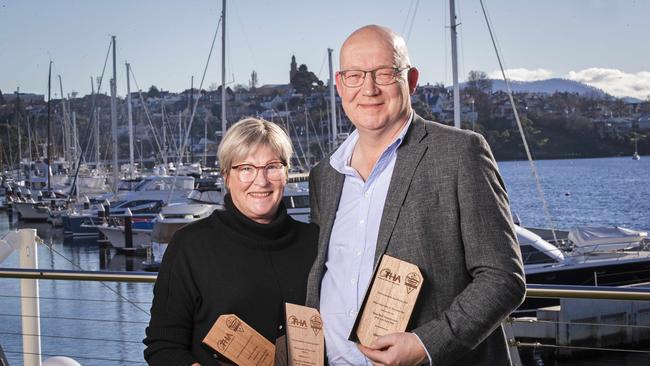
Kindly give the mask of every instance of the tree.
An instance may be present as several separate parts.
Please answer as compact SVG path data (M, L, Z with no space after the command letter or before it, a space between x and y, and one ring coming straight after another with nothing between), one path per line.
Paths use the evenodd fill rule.
M490 100L490 96L492 89L492 80L488 78L486 73L481 71L470 71L469 73L464 91L474 103L474 107L477 114L477 122L483 124L487 124L488 120L489 120L492 108L492 104Z
M470 71L467 80L465 88L469 93L475 92L479 92L489 94L492 92L492 80L488 78L486 73L482 71Z
M158 88L154 85L152 85L149 89L147 93L147 97L150 98L157 97L155 98L160 97L161 94Z
M427 120L435 120L437 119L433 114L427 104L420 100L419 100L414 103L413 104L413 108L416 114L423 118Z
M243 93L248 91L247 87L245 85L241 84L235 84L233 88L235 93Z
M291 80L291 85L295 88L296 92L306 95L311 95L311 93L320 89L324 88L324 83L312 72L310 72L305 64L301 64L297 71Z
M258 83L258 78L257 73L254 69L251 74L250 85L251 90L253 90L257 87Z

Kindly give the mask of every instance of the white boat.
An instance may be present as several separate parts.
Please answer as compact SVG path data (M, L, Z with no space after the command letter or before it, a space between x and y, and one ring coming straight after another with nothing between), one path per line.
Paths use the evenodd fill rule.
M152 249L153 261L159 264L172 236L177 230L191 222L208 217L217 209L223 208L223 204L197 203L180 204L172 205L163 208L160 215L154 221L153 227L150 233L150 241Z
M123 225L115 226L107 224L95 226L106 238L115 249L122 250L126 249L125 230ZM145 249L151 246L150 235L151 229L144 229L132 228L132 247L134 250Z
M156 200L168 203L177 202L184 202L187 198L188 194L194 189L195 179L189 176L150 176L143 179L134 187L133 191L120 191L115 195L108 193L95 198L101 201L106 199L113 201L142 200Z
M572 242L578 252L584 254L615 250L627 250L639 247L644 240L648 236L647 232L630 229L616 226L610 227L579 227L571 229L568 235L568 239Z
M49 188L54 189L66 189L69 182L68 174L70 170L69 163L61 159L54 160L49 167L49 183L48 180L48 165L43 161L30 161L25 159L20 163L22 172L25 177L25 185L32 189L45 189Z
M622 235L616 236L614 230L610 230L607 235L591 239L600 242L600 244L585 246L583 237L576 243L571 240L577 236L569 235L566 240L561 240L556 246L533 232L519 226L515 226L524 264L527 283L536 284L589 285L622 285L645 282L650 282L650 243L645 232L626 229L619 231ZM576 231L581 233L590 232L590 229L584 227ZM591 228L592 233L601 233L601 228Z
M26 221L46 221L49 217L49 208L45 202L36 202L31 198L25 201L17 201L13 202L13 207L16 212L18 212L20 219Z
M215 185L209 188L199 189L191 191L183 202L173 202L166 205L159 205L151 226L148 228L138 228L133 230L134 235L133 242L136 248L136 234L138 237L138 246L144 248L154 245L154 255L158 252L162 255L166 246L161 248L156 241L152 239L152 231L156 231L156 227L160 227L158 230L162 232L169 232L169 239L175 230L188 223L207 217L216 209L223 207L223 197L220 187ZM124 229L122 225L100 225L96 228L106 235L108 239L115 248L124 248ZM136 212L127 202L126 204L120 204L125 211L128 208L130 212L133 211L134 217ZM115 212L119 214L125 213L112 208L111 215ZM143 200L132 202L144 202ZM153 210L150 214L154 214Z
M222 207L223 201L220 189L214 190L206 189L208 190L196 190L191 193L188 198L192 199L195 203L190 203L178 205L171 205L166 207L161 211L161 215L154 221L154 226L151 235L153 262L149 264L153 267L162 260L162 257L174 232L183 226L189 223L209 216L214 210ZM288 183L285 187L283 201L287 209L287 213L296 220L304 222L309 222L310 217L309 198L309 189L303 184L296 182L294 183Z

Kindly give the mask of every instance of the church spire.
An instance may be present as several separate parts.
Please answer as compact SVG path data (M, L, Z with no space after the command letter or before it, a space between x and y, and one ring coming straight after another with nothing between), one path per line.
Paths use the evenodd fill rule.
M290 72L290 76L289 83L292 81L294 76L297 72L297 65L295 55L292 55Z

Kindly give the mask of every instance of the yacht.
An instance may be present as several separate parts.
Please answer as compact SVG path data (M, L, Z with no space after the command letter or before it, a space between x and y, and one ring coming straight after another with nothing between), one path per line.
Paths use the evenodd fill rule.
M150 219L141 218L137 224L134 221L133 238L134 248L147 248L153 246L154 252L164 252L164 248L160 249L153 237L156 232L166 233L166 242L177 229L190 222L207 217L216 209L223 207L223 199L220 182L215 181L209 183L201 182L198 187L190 192L184 201L177 201L161 206ZM106 236L114 248L121 249L125 247L124 230L122 220L112 221L107 224L97 225L96 228ZM113 208L110 215L113 216Z
M530 230L516 225L516 230L524 263L527 283L536 284L589 285L600 285L617 286L650 281L650 242L647 237L647 232L615 227L609 228L590 228L584 227L572 229L564 239L560 239L555 245Z
M131 212L135 221L149 221L156 217L164 205L180 202L185 202L189 193L193 190L195 182L194 177L184 176L150 176L140 180L126 180L121 182L117 195L110 192L95 197L90 200L91 207L87 209L77 209L63 215L62 222L64 229L64 235L75 237L94 237L99 235L98 227L103 223L97 221L98 211L103 210L104 201L110 201L110 217L117 217L124 216L127 209Z
M216 209L221 209L223 204L221 188L213 190L208 188L195 190L188 198L192 199L195 203L168 207L163 209L160 216L156 219L151 233L152 259L147 265L147 269L155 271L158 267L169 242L174 232L186 224L209 216ZM308 223L310 219L309 192L304 179L296 178L290 180L285 187L283 201L287 209L287 213L296 220Z

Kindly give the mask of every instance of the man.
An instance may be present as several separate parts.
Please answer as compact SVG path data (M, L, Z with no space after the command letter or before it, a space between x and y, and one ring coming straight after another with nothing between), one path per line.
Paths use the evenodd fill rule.
M385 365L502 365L509 364L508 352L500 322L522 302L525 292L524 273L504 186L487 143L480 135L424 120L413 113L409 97L415 90L419 72L411 66L404 40L388 28L371 25L360 28L349 36L340 50L340 70L335 77L344 110L357 129L336 151L311 171L310 194L312 221L320 226L319 251L308 279L307 305L320 308L324 324L328 362L332 365L369 365L373 363ZM383 253L419 266L425 279L406 333L391 334L378 338L370 347L358 346L347 340L374 270Z

